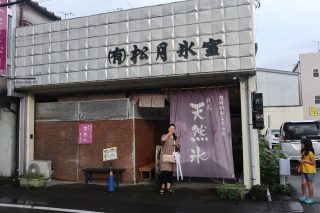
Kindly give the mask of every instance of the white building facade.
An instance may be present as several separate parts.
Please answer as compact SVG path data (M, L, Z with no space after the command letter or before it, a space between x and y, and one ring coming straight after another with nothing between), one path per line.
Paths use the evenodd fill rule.
M189 0L173 3L115 12L18 28L16 32L16 54L14 72L15 77L22 77L34 78L28 80L15 82L14 91L25 94L22 118L24 119L25 129L24 138L20 142L26 151L21 156L20 167L22 171L27 162L34 159L35 142L33 137L35 120L34 110L37 103L37 96L51 96L69 93L80 95L84 93L103 91L110 93L117 90L124 91L124 96L133 89L174 88L212 86L227 86L235 83L235 78L240 101L238 107L241 115L243 159L243 172L244 182L247 187L260 183L258 138L256 130L252 129L251 121L251 92L256 90L255 65L255 49L253 32L252 9L252 2L248 0ZM135 178L135 170L134 166L130 170Z
M294 71L300 74L301 93L303 109L303 119L308 120L320 120L320 87L318 86L320 82L319 72L320 70L320 52L316 53L308 53L299 55L299 61Z

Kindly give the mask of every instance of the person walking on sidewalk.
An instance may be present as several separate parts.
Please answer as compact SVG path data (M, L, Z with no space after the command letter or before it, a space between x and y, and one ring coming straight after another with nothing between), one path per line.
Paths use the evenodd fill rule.
M180 146L177 140L177 137L174 133L175 129L175 125L174 124L170 124L168 129L168 133L163 135L162 135L161 139L162 149L160 157L160 179L161 183L160 194L164 194L166 192L170 193L174 193L174 190L171 188L173 180L173 170L174 172L176 166L174 161L173 154L174 151L179 151L180 147ZM172 157L172 159L169 158Z
M306 204L314 204L314 194L313 181L315 177L316 171L316 166L314 149L312 143L313 142L309 139L305 138L301 140L301 160L299 161L300 165L301 179L302 177L301 188L303 196L301 198L300 196L300 201ZM309 193L309 197L306 196L306 188L308 188Z

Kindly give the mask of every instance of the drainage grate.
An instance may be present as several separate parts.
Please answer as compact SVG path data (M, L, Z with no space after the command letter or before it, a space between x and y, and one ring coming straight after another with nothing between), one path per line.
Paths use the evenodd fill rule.
M304 212L303 206L298 202L286 201L272 201L268 202L269 211L274 212Z

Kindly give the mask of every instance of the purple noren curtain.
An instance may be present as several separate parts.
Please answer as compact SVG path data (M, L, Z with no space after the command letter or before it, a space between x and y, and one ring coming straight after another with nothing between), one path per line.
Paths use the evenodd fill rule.
M234 178L234 168L232 150L230 113L229 102L228 88L224 87L225 88L206 89L179 91L170 93L170 122L175 124L177 129L176 133L179 138L181 146L181 163L184 176L195 177L207 177Z

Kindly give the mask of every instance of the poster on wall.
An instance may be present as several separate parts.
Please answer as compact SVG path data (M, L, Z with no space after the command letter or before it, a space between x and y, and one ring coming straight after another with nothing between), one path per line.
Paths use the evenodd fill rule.
M177 91L170 94L170 123L176 124L176 132L181 147L180 151L181 157L181 165L184 176L195 177L206 177L229 178L234 178L234 170L231 135L231 127L228 88L222 86L221 88Z
M6 64L7 56L7 15L7 7L0 7L0 76L6 76L7 74L6 70L7 68L7 62ZM6 0L0 0L0 4L6 4L9 2Z
M79 124L79 133L78 144L92 144L93 140L92 131L92 124Z
M320 116L320 107L314 106L310 107L309 108L309 116L316 120L317 118L314 117Z
M103 161L107 161L114 160L118 159L117 154L117 147L113 147L109 148L103 149Z

